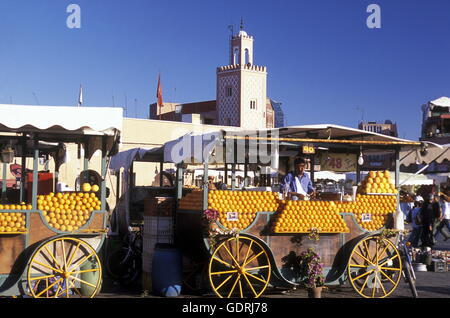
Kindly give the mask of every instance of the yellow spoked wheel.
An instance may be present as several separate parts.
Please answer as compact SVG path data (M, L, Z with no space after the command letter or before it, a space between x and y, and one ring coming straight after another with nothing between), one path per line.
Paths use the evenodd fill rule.
M249 297L256 298L261 296L267 287L270 279L271 267L269 257L265 249L254 239L240 236L236 236L228 239L220 244L214 252L209 263L209 277L211 286L216 294L221 298L241 297L239 298Z
M390 241L386 239L378 237L368 237L359 242L352 251L348 267L348 276L351 284L357 293L366 298L384 298L391 294L397 287L401 276L402 264L400 255L395 245Z
M101 277L102 270L99 258L95 250L88 244L82 240L74 238L57 238L46 243L35 251L28 265L27 279L29 292L35 298L72 298L81 297L92 298L99 292L102 280Z

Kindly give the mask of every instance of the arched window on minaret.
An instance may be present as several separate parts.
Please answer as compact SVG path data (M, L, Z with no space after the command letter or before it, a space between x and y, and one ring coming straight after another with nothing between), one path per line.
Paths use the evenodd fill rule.
M250 59L249 50L246 48L244 52L245 52L244 55L245 60L245 64L246 66L249 62L250 64Z
M239 54L239 49L237 48L235 48L233 52L233 65L234 65L238 64Z

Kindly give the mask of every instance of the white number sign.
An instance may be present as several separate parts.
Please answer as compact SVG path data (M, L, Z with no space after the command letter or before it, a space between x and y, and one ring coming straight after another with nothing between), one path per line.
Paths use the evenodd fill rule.
M227 221L237 221L239 220L239 216L238 212L227 212L226 218L227 216Z

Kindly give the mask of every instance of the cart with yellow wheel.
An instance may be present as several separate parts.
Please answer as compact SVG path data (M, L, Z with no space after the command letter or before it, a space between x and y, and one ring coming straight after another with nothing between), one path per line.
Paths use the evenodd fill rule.
M199 143L198 136L185 137L165 145L160 153L172 153L172 158L163 158L178 163L178 188L182 190L183 172L187 165L202 162L204 167L203 188L186 194L179 189L176 217L176 244L185 257L186 263L203 264L203 270L196 266L196 274L204 276L196 282L207 282L211 290L219 297L260 297L269 289L299 287L302 281L297 269L298 256L311 247L320 254L324 266L325 286L337 286L346 284L352 287L359 296L370 298L384 298L392 294L399 284L403 274L403 258L397 247L397 237L390 229L403 229L403 217L399 208L398 191L400 184L399 175L401 160L418 154L431 145L334 125L316 125L258 131L220 131L211 139L211 134L203 136ZM258 174L261 188L252 188L247 184L236 186L236 170L240 167L244 174L258 166L263 172L264 161L283 174L287 173L294 157L300 155L310 159L315 165L311 165L311 180L317 163L324 167L331 158L338 158L348 171L356 171L356 182L358 186L350 196L343 193L323 194L314 199L294 201L283 199L281 191L273 187L274 180L268 175ZM389 171L371 171L362 180L358 158L364 153L386 153L395 164L395 171L392 175ZM209 189L208 172L212 164L224 167L226 178L231 171L231 189ZM264 147L266 158L250 158ZM184 149L195 149L195 144L202 145L201 152L190 153ZM213 219L205 220L205 213L218 213ZM313 233L318 234L320 239L316 241L310 239ZM192 282L192 272L187 271L186 275Z
M115 152L119 139L122 118L121 109L105 108L20 106L0 105L0 146L2 154L2 189L0 201L0 296L29 296L37 298L52 298L95 297L100 291L102 280L102 266L99 252L104 242L107 230L108 214L106 202L106 186L105 179L109 157ZM99 184L90 183L86 173L81 173L83 189L76 191L61 186L61 166L66 163L67 153L76 144L84 153L83 171L89 171L94 152L100 150L101 158L99 163L101 179ZM18 179L14 187L8 187L6 182L8 166L18 158L21 162ZM32 160L32 169L27 169L27 158ZM50 173L50 166L55 169Z
M301 286L302 280L298 270L298 256L311 247L320 254L323 263L326 286L350 285L362 297L378 298L390 296L399 284L403 270L402 258L397 249L396 236L386 235L388 229L401 228L398 192L400 185L399 175L401 160L417 154L431 145L335 125L315 125L253 131L221 131L200 135L187 135L142 153L140 149L128 151L140 154L135 160L143 162L159 162L162 170L163 163L176 164L176 186L174 190L176 205L174 216L175 230L175 244L183 256L184 287L198 292L211 291L219 297L259 297L270 289L278 288L289 289ZM340 192L328 193L323 192L314 199L293 201L284 198L271 173L275 171L284 176L292 166L293 158L300 155L312 161L310 172L313 181L316 166L342 169L336 171L356 171L356 188L344 189ZM395 165L395 174L385 171L371 171L363 181L358 157L374 152L387 154ZM201 164L203 174L201 188L184 187L185 171ZM221 173L223 184L212 185L209 178L213 169ZM260 186L252 188L248 180L251 171ZM238 170L243 176L242 184L236 184ZM312 234L319 234L319 241L311 240ZM129 158L129 152L121 154L118 158ZM227 186L231 176L231 188Z

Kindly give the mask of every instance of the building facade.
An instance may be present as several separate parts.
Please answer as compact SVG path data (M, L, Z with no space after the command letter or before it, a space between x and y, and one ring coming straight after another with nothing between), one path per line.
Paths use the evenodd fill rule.
M395 162L395 154L369 154L363 156L364 162L362 169L367 171L374 170L392 170L394 166ZM394 137L398 137L397 125L389 120L387 120L383 123L378 123L373 121L363 122L359 122L358 129L386 135Z
M275 121L274 122L275 128L283 127L286 125L284 117L284 113L281 107L282 103L277 101L271 100L273 110L274 110Z
M450 98L446 97L441 97L441 98L428 102L422 106L423 117L422 120L421 141L431 141L440 144L446 144L450 143Z
M382 134L394 137L398 137L397 125L389 120L387 120L383 123L379 123L371 121L367 122L360 122L358 126L359 129L363 130Z
M246 129L275 128L277 122L284 121L280 102L276 104L277 110L274 109L275 103L267 97L267 70L265 66L254 65L253 48L254 39L245 32L241 27L239 33L231 36L230 43L229 61L227 65L216 68L216 100L184 104L178 103L163 103L162 107L158 108L156 103L150 105L150 114L149 118L157 120L184 121L194 120L199 123L215 125L240 127Z

